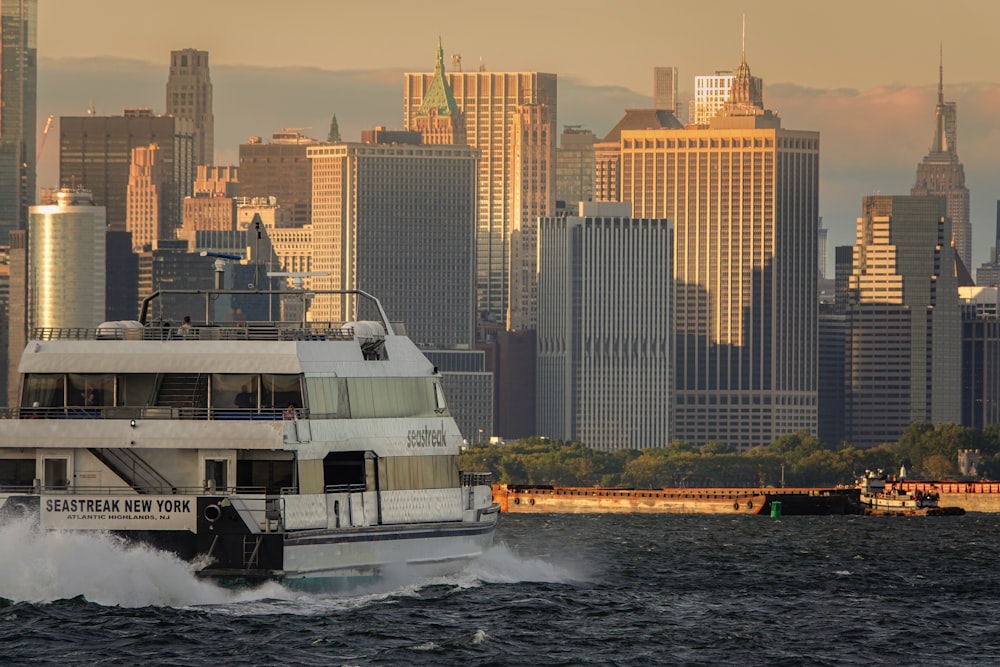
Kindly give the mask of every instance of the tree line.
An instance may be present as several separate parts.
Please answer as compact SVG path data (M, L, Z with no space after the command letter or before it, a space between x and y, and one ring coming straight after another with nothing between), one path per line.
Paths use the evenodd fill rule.
M854 483L866 470L880 470L897 475L904 466L909 478L940 480L962 478L959 468L959 451L978 450L975 479L1000 479L1000 424L980 430L953 424L914 423L895 442L861 450L846 443L831 447L806 432L784 435L768 445L740 452L724 444L711 443L698 447L677 440L664 447L639 450L598 451L578 442L533 437L499 445L483 444L469 445L458 458L461 470L490 471L496 483L623 488L720 487L823 487Z

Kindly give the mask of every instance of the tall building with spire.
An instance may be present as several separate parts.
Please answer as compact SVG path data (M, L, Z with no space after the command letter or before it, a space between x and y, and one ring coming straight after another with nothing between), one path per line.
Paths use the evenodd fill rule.
M917 167L916 181L910 193L915 196L941 195L946 198L946 212L952 223L952 239L958 256L966 269L972 268L972 231L970 219L970 195L965 183L964 168L957 154L957 106L955 102L945 102L943 91L943 58L939 68L938 100L935 111L936 121L933 142L929 152Z
M534 328L534 300L538 290L522 280L536 276L534 246L538 217L552 215L555 205L557 75L535 72L443 71L443 50L438 46L434 73L405 73L404 78L404 130L423 130L425 142L443 140L445 131L452 131L455 143L463 143L478 149L476 245L476 290L479 318L518 329ZM456 125L459 111L464 117L464 141ZM433 112L439 130L431 130Z
M423 144L442 144L463 145L467 143L464 116L455 99L450 86L445 76L442 44L440 38L433 77L425 93L421 104L413 120L412 130L420 133Z
M28 208L35 202L36 170L37 31L37 0L0 0L0 203L0 244L7 244L9 231L27 228Z
M817 248L820 133L783 129L777 115L764 108L761 80L752 76L744 52L724 107L704 126L689 126L680 129L628 130L621 132L621 199L633 203L633 218L672 219L674 227L673 274L674 423L670 435L697 445L718 441L743 449L766 444L789 432L817 430L818 351L817 316Z
M214 163L214 122L212 94L213 90L210 77L208 52L189 48L172 52L168 80L166 86L166 113L177 118L183 118L190 121L194 138L194 165L210 165Z

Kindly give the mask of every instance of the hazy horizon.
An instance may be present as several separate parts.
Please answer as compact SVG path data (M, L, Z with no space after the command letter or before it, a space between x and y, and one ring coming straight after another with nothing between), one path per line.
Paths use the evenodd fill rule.
M764 105L778 113L784 127L821 132L820 213L830 231L829 247L853 243L855 220L865 193L908 194L933 135L940 50L943 44L945 98L958 104L958 154L965 167L974 235L973 274L994 243L1000 168L994 159L999 147L1000 86L989 50L1000 14L1000 4L959 1L946 6L924 1L864 3L853 0L827 5L779 0L752 6L728 0L697 7L671 3L620 2L611 14L606 4L590 0L567 5L513 1L498 9L473 4L456 13L392 3L377 7L303 0L287 3L280 14L263 0L220 0L210 3L181 0L163 6L113 0L79 3L39 1L39 133L48 116L84 115L91 102L100 115L118 115L125 106L149 106L163 112L169 50L191 47L209 51L214 98L216 164L236 164L239 145L252 135L266 137L284 127L304 127L308 135L324 138L335 113L344 139L357 139L360 130L378 124L399 128L402 123L402 73L431 70L439 35L451 70L451 54L462 53L463 69L476 70L481 62L493 71L549 71L559 75L558 126L581 124L602 138L629 108L651 106L652 67L670 64L679 68L681 99L692 95L694 76L737 67L741 46L741 15L746 12L746 55L753 74L764 79ZM58 122L50 132L39 166L39 186L55 186L58 172Z

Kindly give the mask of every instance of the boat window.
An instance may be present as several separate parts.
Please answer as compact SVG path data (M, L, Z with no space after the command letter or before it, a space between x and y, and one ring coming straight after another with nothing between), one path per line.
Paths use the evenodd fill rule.
M156 384L156 374L125 374L118 376L118 387L119 399L118 404L122 406L132 406L136 407L154 405L154 392Z
M308 377L306 381L310 414L315 418L323 419L340 418L384 418L432 416L446 413L447 409L443 394L436 379L428 377L385 378L352 378Z
M33 485L36 474L36 463L34 458L28 459L0 459L0 487L27 487Z
M210 459L206 458L204 462L205 466L205 478L206 488L211 492L218 490L226 489L228 485L228 460L224 459Z
M455 486L459 477L459 470L456 456L448 455L437 455L433 456L408 456L379 458L379 486L381 490L400 490L424 488L449 488Z
M114 376L110 374L81 374L69 373L67 377L67 405L76 406L106 406L114 404Z
M307 377L306 383L310 414L313 418L322 419L330 419L351 418L351 412L346 378L326 377Z
M43 475L42 485L49 489L65 489L68 485L68 460L65 458L43 458Z
M300 376L295 374L262 374L261 379L261 408L267 408L282 409L286 408L291 404L298 408L303 407L301 389Z
M351 413L354 418L381 418L431 416L435 414L435 398L432 378L421 378L348 378L349 393L351 404Z
M22 400L22 407L31 407L37 402L39 407L64 407L64 376L60 374L31 374L26 376Z
M434 397L434 405L436 413L444 413L447 409L447 404L445 400L444 395L439 382L435 380L433 383Z
M365 452L360 451L352 452L330 452L325 456L323 465L324 475L324 487L366 487L365 466Z
M256 409L258 407L259 391L258 383L259 376L250 374L212 374L211 378L212 392L212 407L218 410Z
M283 460L237 460L237 486L242 488L263 489L267 493L279 493L282 488L294 487L294 460L290 456Z

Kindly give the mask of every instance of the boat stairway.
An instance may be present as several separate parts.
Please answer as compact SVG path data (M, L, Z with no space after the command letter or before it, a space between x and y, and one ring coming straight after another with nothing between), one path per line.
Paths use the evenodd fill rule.
M175 488L171 483L137 454L134 450L117 448L91 448L90 452L137 492L149 494L163 493Z
M206 407L207 385L207 374L188 374L172 373L164 375L161 379L155 405L166 407Z

